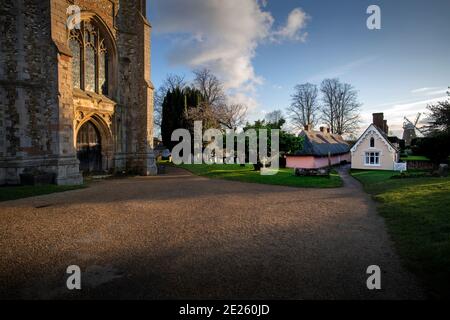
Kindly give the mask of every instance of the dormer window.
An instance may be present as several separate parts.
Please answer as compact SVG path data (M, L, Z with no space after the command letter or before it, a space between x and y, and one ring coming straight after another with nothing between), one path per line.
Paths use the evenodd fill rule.
M370 140L370 148L375 148L375 139L372 137Z
M101 34L100 30L95 24L88 21L82 21L80 30L75 29L71 31L69 39L69 45L73 55L72 62L73 87L79 89L105 95L108 95L108 51L106 47L105 40Z

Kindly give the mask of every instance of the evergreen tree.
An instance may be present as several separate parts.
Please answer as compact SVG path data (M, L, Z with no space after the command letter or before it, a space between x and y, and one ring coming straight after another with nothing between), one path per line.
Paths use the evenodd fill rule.
M187 129L192 131L193 127L193 123L188 119L189 109L196 108L199 106L201 99L200 91L189 87L182 89L178 87L167 92L167 93L162 104L162 111L161 134L164 145L171 150L177 143L170 140L173 132L178 129Z

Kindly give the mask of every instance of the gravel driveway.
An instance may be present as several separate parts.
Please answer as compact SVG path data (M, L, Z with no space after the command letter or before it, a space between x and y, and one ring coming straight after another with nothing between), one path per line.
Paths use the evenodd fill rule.
M403 270L386 231L383 220L376 214L373 203L360 189L360 185L345 174L346 187L338 189L301 189L206 179L176 170L166 176L105 181L94 184L87 189L9 202L0 204L0 298L51 299L55 298L188 299L412 299L423 297L413 276ZM66 289L66 267L77 264L82 270L82 291L70 292ZM369 265L379 265L382 271L382 291L369 291L366 286L366 270Z

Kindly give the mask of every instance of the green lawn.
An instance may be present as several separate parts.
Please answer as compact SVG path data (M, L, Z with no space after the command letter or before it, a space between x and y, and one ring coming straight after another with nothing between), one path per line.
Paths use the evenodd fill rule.
M261 175L260 172L253 171L253 166L248 165L244 167L237 165L180 165L179 167L183 168L197 175L204 176L210 178L216 178L243 182L286 186L308 188L336 188L342 186L342 181L339 175L335 172L332 173L330 177L295 177L293 169L280 169L277 175L265 176Z
M68 191L84 188L87 187L83 185L79 186L64 186L48 185L43 186L16 186L0 187L0 202L14 200L36 196Z
M396 173L385 171L352 171L353 176L363 183L366 191L374 196L379 203L379 213L385 218L387 226L402 259L406 267L418 276L434 298L450 298L450 178L424 178L402 179L389 179Z

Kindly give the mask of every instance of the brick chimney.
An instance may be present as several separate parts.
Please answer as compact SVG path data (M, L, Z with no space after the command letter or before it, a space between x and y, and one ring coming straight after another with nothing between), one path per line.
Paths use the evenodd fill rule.
M388 120L384 120L384 129L386 134L389 134L389 127L387 121Z
M374 113L373 116L373 124L379 128L385 133L388 134L388 131L387 120L384 120L384 113Z

